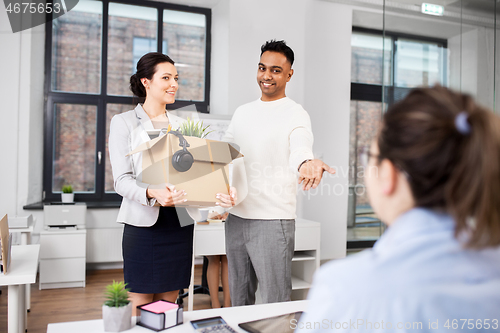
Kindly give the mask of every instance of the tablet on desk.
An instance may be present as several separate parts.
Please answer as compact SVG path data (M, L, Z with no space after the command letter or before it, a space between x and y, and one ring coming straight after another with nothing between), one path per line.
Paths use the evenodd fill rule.
M299 320L303 311L296 312L287 314L253 321L241 323L237 326L251 333L291 333L295 330L292 329L293 319Z

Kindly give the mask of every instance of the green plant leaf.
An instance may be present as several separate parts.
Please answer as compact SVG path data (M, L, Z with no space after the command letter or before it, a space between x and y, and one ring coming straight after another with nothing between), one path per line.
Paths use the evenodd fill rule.
M179 132L186 136L191 136L195 137L204 138L209 134L213 132L214 131L208 131L209 126L211 125L204 126L203 120L200 120L195 123L193 120L188 117L186 121L182 123L180 129L179 127Z
M106 290L105 294L106 300L104 305L112 307L119 307L124 306L130 303L128 297L128 293L129 289L126 288L127 283L121 282L117 282L113 280L113 283L106 286Z
M62 192L65 193L73 193L73 190L72 185L64 185L62 188Z

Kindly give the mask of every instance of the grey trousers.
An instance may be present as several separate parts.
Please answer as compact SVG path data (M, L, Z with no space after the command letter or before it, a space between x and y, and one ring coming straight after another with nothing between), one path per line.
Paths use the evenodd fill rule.
M295 226L295 219L268 220L244 219L229 213L225 225L226 254L228 259L229 277L229 283L232 306L255 305L255 295L258 283L263 303L283 302L291 299L292 286L291 281L291 267L294 250Z

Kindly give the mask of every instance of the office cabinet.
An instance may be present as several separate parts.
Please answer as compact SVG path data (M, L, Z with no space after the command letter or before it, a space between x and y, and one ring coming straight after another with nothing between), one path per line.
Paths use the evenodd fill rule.
M295 244L295 249L294 256L292 259L292 300L302 300L307 298L308 291L313 281L313 276L315 272L320 266L320 229L321 223L302 219L296 219Z
M40 280L39 289L63 288L74 287L85 287L86 249L86 230L67 230L62 229L58 230L51 230L40 232Z

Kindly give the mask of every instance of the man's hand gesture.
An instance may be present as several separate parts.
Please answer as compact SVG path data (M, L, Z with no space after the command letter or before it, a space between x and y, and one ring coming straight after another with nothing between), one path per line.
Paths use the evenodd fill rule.
M303 183L302 189L306 191L311 188L316 188L319 184L322 178L324 170L334 175L336 171L330 167L322 161L318 159L314 159L306 162L301 165L299 169L299 174L300 174L299 178L298 183Z

